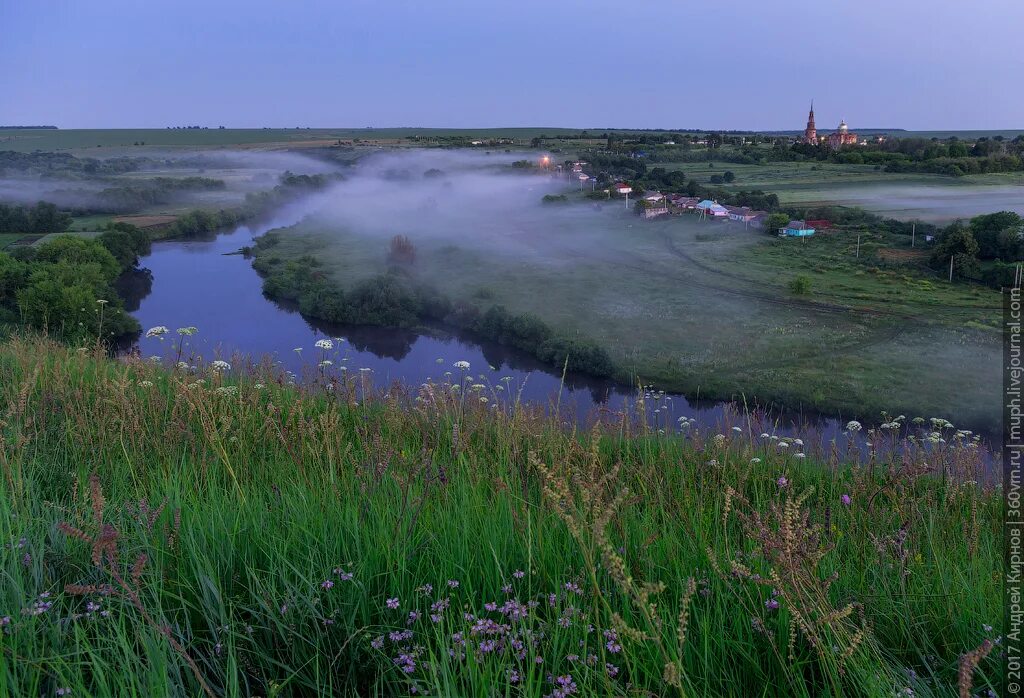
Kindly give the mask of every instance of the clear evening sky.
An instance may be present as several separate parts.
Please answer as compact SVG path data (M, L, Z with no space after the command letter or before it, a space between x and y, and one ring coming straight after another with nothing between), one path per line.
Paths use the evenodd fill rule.
M685 0L518 0L500 3L483 0L244 0L79 0L0 0L0 124L53 124L66 128L143 127L191 124L234 127L403 126L468 127L523 126L757 129L801 129L813 97L820 129L832 129L843 117L852 127L899 127L918 130L1024 128L1024 50L1019 42L1024 13L1023 0L734 0L714 3Z

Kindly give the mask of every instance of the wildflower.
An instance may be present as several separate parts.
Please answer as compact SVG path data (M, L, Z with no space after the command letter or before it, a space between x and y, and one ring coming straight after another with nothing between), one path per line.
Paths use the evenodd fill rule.
M417 621L421 617L421 613L418 611L411 611L408 615L407 623L411 625Z
M177 328L176 333L181 336L191 336L197 333L198 329L192 325L187 327Z
M231 366L228 362L221 360L216 360L211 363L211 369L216 372L222 372L231 370Z
M560 688L552 694L562 697L577 693L577 686L573 679L572 675L564 675L556 678L555 682Z
M399 607L399 600L397 597L393 597L386 600L386 605L388 609L397 610Z
M333 342L329 339L320 339L315 343L315 347L324 350L331 350L334 346Z
M355 575L351 572L347 572L342 568L338 567L333 570L334 574L338 576L341 581L351 581Z
M799 453L794 454L794 457L798 459L803 459L806 457L804 453L801 452Z
M96 302L97 304L104 305L108 304L110 302L107 300L101 299L97 299Z
M169 329L165 326L156 326L151 328L147 331L145 337L150 338L159 337L169 332Z
M153 382L148 380L143 380L138 383L139 387L145 388L149 388L153 386Z
M610 663L606 663L605 667L608 674L610 678L615 678L619 672L619 668L617 666Z
M462 360L456 361L453 365L453 367L460 370L467 371L470 369L470 363L467 361Z
M775 610L779 608L779 603L776 598L771 598L765 601L765 605L768 610Z
M525 576L525 572L521 570L518 569L514 571L512 576L517 579L521 579Z
M850 495L844 493L840 498L842 504L846 506L850 506L852 501Z
M777 445L778 448L788 448L790 444L784 441L779 441Z
M854 432L861 431L862 427L861 423L855 420L850 420L846 426L846 430L850 432Z
M506 585L502 587L502 592L507 595L512 593L513 589L511 585Z
M334 582L331 580L326 580L321 583L321 587L326 590L330 589L334 586Z
M10 625L12 621L11 617L9 616L2 616L4 617L0 617L0 627L4 627Z
M738 426L734 426L733 428L732 426L732 431L737 432L735 433L740 433L742 432L742 428Z
M394 663L400 667L404 673L414 673L416 666L414 658L410 655L406 654L402 654L394 659Z
M784 476L780 476L777 481L777 485L781 488L783 488L787 487L789 483L788 482L787 478Z
M770 434L766 433L762 433L760 436L761 439L769 439L771 438Z
M447 582L448 587L453 589L458 588L460 584L458 580L450 579Z
M325 368L329 367L333 365L333 361L325 359L318 363L320 368Z
M751 457L750 463L755 464L759 464L761 461L761 459L756 457L752 458Z
M266 386L262 383L257 383L253 386L256 391L263 390Z
M55 690L55 695L60 696L68 696L72 694L71 688L67 687L62 687Z
M568 582L563 586L566 590L576 594L582 594L582 590L576 583L572 582Z

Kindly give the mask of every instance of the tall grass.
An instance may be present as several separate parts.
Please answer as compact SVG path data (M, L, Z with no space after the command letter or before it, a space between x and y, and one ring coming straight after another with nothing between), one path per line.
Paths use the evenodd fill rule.
M448 696L682 695L693 696L951 695L960 690L1001 690L993 629L1001 615L999 497L985 482L976 449L950 432L946 444L908 445L894 456L846 464L837 455L799 459L797 441L760 439L760 426L743 420L704 432L662 434L627 416L609 416L591 432L578 433L494 389L474 387L456 371L451 382L374 391L364 378L321 373L300 387L268 363L245 369L184 364L172 370L137 360L111 361L93 350L70 350L37 338L15 337L0 345L0 538L2 548L0 695L423 695Z

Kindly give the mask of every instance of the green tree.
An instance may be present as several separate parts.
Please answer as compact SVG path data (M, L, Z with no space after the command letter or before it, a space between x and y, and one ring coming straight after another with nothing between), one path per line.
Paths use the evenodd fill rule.
M772 213L766 219L764 225L765 232L771 234L776 234L780 228L783 228L790 220L788 215L780 213Z

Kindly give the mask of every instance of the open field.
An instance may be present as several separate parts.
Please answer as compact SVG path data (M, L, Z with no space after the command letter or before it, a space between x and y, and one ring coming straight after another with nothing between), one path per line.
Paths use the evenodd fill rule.
M998 340L999 294L989 289L947 284L918 268L877 269L871 251L901 245L899 240L865 239L862 260L855 260L849 237L827 235L805 242L781 241L727 222L701 223L689 216L643 222L613 203L595 210L591 205L538 206L542 190L525 181L481 203L456 181L448 204L415 186L390 199L387 216L347 207L359 198L341 184L316 216L280 233L278 243L263 254L286 260L312 254L337 288L347 288L384 270L387 241L395 231L407 234L418 250L412 276L451 297L483 308L502 304L513 312L528 312L571 335L578 333L607 349L621 369L620 379L650 382L665 389L716 397L736 396L846 414L874 415L884 409L947 418L993 429L999 417L990 397L998 390L999 345ZM794 296L788 283L801 272L813 276L810 296ZM366 201L382 196L365 183Z
M234 128L176 129L0 129L0 150L30 152L35 150L54 151L78 151L156 147L219 147L242 146L321 147L332 142L359 140L389 144L407 141L411 138L474 138L487 139L510 138L527 145L532 138L543 135L556 138L559 134L579 134L583 129L555 127L523 127L462 129L405 127L401 128L290 128L238 129ZM1009 140L1024 132L1019 130L924 132L905 131L891 132L901 137L948 138L955 135L964 140L1002 135ZM669 133L674 130L654 131L600 127L585 129L593 134L600 134L611 130L622 134ZM866 135L875 131L860 129Z
M756 165L721 162L699 163L652 163L651 167L682 171L688 177L707 185L712 177L731 170L737 178L733 183L716 185L728 190L761 190L777 194L783 204L803 206L828 205L858 206L881 215L898 219L943 223L956 219L1002 210L1024 212L1024 173L1000 173L957 177L918 173L888 173L867 165L846 165L818 162L778 162Z
M893 455L880 433L870 462L841 461L828 444L759 437L770 426L740 415L707 431L694 426L660 435L619 416L603 430L577 435L464 374L411 393L394 387L384 396L329 368L300 391L278 370L199 366L173 373L141 361L113 362L100 353L17 338L0 344L0 464L0 548L1 692L5 695L511 695L538 698L570 683L578 695L762 696L766 685L787 696L947 696L956 691L961 656L975 648L990 649L1002 614L1000 495L985 483L971 439L937 425L947 443L906 444L905 455ZM964 679L976 691L1004 691L995 650Z

